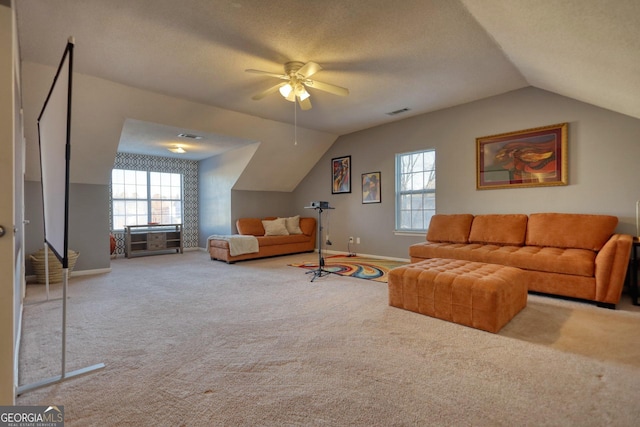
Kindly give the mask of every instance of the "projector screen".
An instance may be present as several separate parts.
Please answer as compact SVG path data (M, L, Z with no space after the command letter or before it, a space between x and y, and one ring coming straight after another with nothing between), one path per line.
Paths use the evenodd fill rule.
M43 205L44 215L44 235L45 241L62 264L63 268L68 268L68 206L70 146L71 103L73 44L70 40L65 50L52 85L38 120L38 127Z

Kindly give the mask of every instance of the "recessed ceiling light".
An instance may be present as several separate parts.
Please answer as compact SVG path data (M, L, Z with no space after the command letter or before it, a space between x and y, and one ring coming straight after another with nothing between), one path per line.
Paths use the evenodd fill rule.
M168 148L168 150L174 153L177 153L182 154L187 152L183 149L183 148L179 146L174 146L176 147Z
M177 135L183 138L187 138L191 139L198 140L202 139L203 137L198 135L186 133L181 133Z

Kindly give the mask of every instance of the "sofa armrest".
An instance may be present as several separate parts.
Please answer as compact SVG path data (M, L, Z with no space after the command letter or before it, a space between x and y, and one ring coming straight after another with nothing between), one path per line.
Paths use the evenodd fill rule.
M596 290L595 301L614 304L619 302L624 284L628 266L633 237L631 235L619 234L614 234L605 244L596 256L595 263L595 268Z
M299 224L300 228L305 235L314 237L315 239L316 229L316 222L315 218L309 217L300 217L300 219Z

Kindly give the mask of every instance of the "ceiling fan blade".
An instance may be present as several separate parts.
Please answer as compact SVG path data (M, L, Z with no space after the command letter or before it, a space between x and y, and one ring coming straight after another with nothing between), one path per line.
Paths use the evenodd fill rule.
M308 78L315 74L316 73L322 70L322 67L318 64L312 61L308 62L299 69L296 74L302 75L304 78Z
M279 90L279 88L285 85L287 83L280 83L274 86L273 86L262 92L257 94L252 97L253 100L259 100L270 94L275 92Z
M266 75L269 76L286 80L290 79L289 78L288 76L281 74L273 73L265 71L252 69L246 69L245 72L256 74Z
M312 108L311 102L309 97L307 98L299 101L299 104L302 110L308 110Z
M349 94L349 90L345 88L331 84L317 81L313 80L307 80L303 82L307 87L313 88L331 93L337 95L342 96L346 96Z

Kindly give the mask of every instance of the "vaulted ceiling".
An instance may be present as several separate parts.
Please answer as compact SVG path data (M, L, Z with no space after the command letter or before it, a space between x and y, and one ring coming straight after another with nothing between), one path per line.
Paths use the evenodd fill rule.
M33 0L16 2L22 60L56 67L68 36L74 36L76 47L74 71L130 86L275 121L294 123L294 105L275 92L256 102L252 96L279 82L275 78L244 72L248 68L282 73L285 61L315 61L323 67L313 78L350 89L346 98L309 88L313 109L296 113L297 126L338 135L530 86L540 88L640 119L640 2L636 0L329 0L318 1L280 0ZM403 108L409 111L396 115L387 114Z

